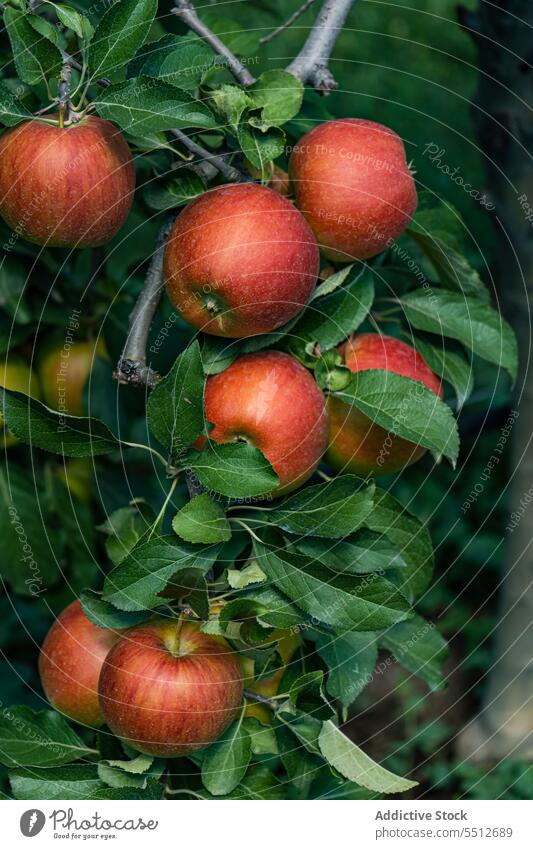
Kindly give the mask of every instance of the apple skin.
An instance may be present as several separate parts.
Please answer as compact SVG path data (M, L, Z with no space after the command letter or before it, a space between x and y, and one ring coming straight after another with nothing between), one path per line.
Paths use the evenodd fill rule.
M222 638L201 633L198 624L186 621L180 626L179 620L159 619L129 630L127 634L108 654L101 671L99 686L101 710L111 731L139 752L164 757L174 757L190 754L211 744L220 736L237 716L242 705L243 691L242 673L239 657Z
M164 257L164 271L169 297L183 318L193 326L213 335L237 338L269 332L285 324L303 308L309 299L317 280L319 265L319 253L314 236L302 215L287 199L271 189L251 183L235 185L225 185L208 191L190 203L178 217L169 238Z
M14 354L10 354L5 358L0 361L0 386L15 391L21 392L34 398L39 399L41 396L39 381L36 375L22 357ZM15 444L19 441L17 437L10 433L8 429L4 426L4 415L0 409L0 444L5 447L8 447Z
M295 147L289 162L289 172L296 198L296 204L310 224L324 256L331 260L343 262L366 259L379 253L392 243L406 228L417 206L417 194L415 184L407 163L404 146L400 137L386 126L364 119L340 119L323 123L306 134Z
M37 368L42 389L44 402L52 409L78 416L83 416L83 391L93 365L95 356L107 357L102 339L95 342L83 341L66 344L64 339L52 339L44 344L37 357Z
M102 245L111 239L123 225L131 207L135 185L135 171L130 150L120 131L110 123L95 116L82 118L79 124L62 128L36 120L27 121L5 131L0 137L0 213L10 228L29 241L40 245L83 248Z
M206 420L216 425L210 434L211 439L220 444L243 439L260 449L272 465L280 480L280 485L270 495L277 496L293 490L306 481L315 471L327 446L328 420L324 396L311 374L299 363L287 354L275 351L249 353L238 358L225 371L207 378L204 397Z
M50 629L42 645L39 660L39 669L42 686L49 701L57 710L80 723L97 727L103 724L98 695L98 683L102 665L107 654L120 638L119 633L94 625L86 616L81 607L80 602L76 600L64 609Z
M329 444L325 459L333 469L360 475L375 474L387 474L401 470L415 462L425 454L426 448L393 435L380 426L374 423L354 406L349 405L331 395L328 399L330 423ZM395 338L374 333L353 335L339 349L345 364L353 373L370 369L379 369L393 372L420 382L442 399L441 382L414 348Z

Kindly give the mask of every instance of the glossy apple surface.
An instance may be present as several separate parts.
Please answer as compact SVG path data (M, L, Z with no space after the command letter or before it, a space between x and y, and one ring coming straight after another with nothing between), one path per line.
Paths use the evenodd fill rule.
M65 127L36 120L27 121L3 132L0 138L0 213L10 228L25 239L41 245L72 247L92 247L104 244L118 232L129 212L135 187L135 171L129 147L120 131L110 123L95 116L82 118L80 123Z
M237 716L242 705L243 675L238 656L222 638L201 633L197 624L190 622L181 623L172 619L159 619L130 630L108 655L102 668L99 686L101 708L106 721L113 733L141 752L164 757L173 757L190 754L211 744L220 736Z
M386 126L364 119L339 119L321 124L306 134L295 147L290 160L289 171L297 205L311 226L323 254L331 260L343 262L365 259L378 254L393 242L407 226L417 206L417 192L406 158L405 148L400 137Z
M164 270L169 297L185 320L195 327L213 335L236 338L268 332L283 325L299 312L308 301L316 283L319 267L319 253L314 236L304 218L287 199L271 189L251 183L235 185L226 185L209 191L190 203L177 218L165 249Z
M330 423L329 445L325 460L335 469L360 475L373 474L385 474L398 471L415 462L425 454L426 448L389 433L382 427L374 423L354 406L349 405L337 398L330 396L328 400ZM371 369L387 370L412 379L421 383L441 398L442 390L440 380L432 371L421 356L409 345L392 337L369 333L352 336L340 349L346 366L353 372Z
M95 625L84 614L79 601L73 601L58 617L49 631L42 645L39 660L39 670L43 689L49 701L57 710L78 722L92 726L100 726L103 722L98 696L98 683L102 665L107 654L120 637L118 633Z
M327 444L328 422L324 396L311 374L292 357L282 352L270 351L242 355L224 371L207 379L205 391L205 411L207 421L216 425L209 436L219 444L233 441L244 440L259 448L272 465L280 480L280 485L273 495L279 495L295 489L309 478L318 466Z

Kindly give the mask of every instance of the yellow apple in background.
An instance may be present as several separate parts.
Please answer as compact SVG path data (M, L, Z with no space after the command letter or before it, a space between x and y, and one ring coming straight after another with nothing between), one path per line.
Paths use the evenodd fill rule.
M26 362L21 356L14 354L9 354L0 361L0 386L11 390L20 392L35 398L39 399L41 396L39 381L37 377ZM1 433L0 438L1 444L5 447L15 444L19 441L4 425L4 418L3 411L0 409L0 423Z

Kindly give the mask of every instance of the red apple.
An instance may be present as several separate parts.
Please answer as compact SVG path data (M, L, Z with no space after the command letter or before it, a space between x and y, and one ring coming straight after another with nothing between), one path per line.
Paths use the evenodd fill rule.
M325 460L335 469L360 475L373 474L385 474L401 470L421 458L426 451L424 447L396 436L374 423L354 406L349 405L330 395L328 402L330 421L329 445ZM353 372L374 369L386 370L412 379L421 383L441 398L442 390L440 381L423 359L411 346L395 338L374 333L354 335L339 349L345 364Z
M39 669L42 686L49 701L56 709L78 722L93 726L103 725L98 696L98 682L103 662L109 651L119 639L119 633L94 625L84 614L79 601L73 601L58 617L47 634L41 649L39 661Z
M316 469L326 448L328 423L324 396L311 374L299 363L287 354L273 351L243 355L224 371L207 379L205 391L205 410L207 420L215 425L209 436L219 444L244 439L261 450L273 467L280 480L280 485L273 494L278 495L291 491L306 481Z
M236 185L227 185L210 190L189 204L176 220L165 251L164 269L169 297L185 320L194 326L214 335L235 338L268 332L283 325L299 312L308 301L317 279L319 264L319 254L315 239L304 218L288 200L273 190L251 183Z
M329 259L344 262L371 257L390 245L402 232L408 224L417 206L417 196L415 184L407 163L403 142L397 134L387 127L372 121L357 119L341 119L323 123L306 134L296 146L290 158L289 172L296 196L296 204L308 221L318 241L323 254Z
M130 630L108 655L102 669L99 686L101 708L106 721L113 733L141 752L166 757L186 755L210 745L221 735L236 717L242 704L243 688L241 668L238 655L232 651L224 639L202 633L198 624L169 619L159 619Z
M35 119L24 122L0 135L0 213L14 232L35 243L49 246L90 247L104 244L118 232L129 212L135 187L135 171L130 150L121 132L110 123L92 115L64 128Z

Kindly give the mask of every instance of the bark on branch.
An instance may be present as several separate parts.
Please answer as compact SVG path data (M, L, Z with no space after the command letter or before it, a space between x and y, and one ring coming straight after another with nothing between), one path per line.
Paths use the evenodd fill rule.
M128 336L114 376L122 384L144 385L151 389L158 381L158 375L146 364L146 352L148 339L153 318L161 296L164 284L163 275L163 261L165 245L176 217L171 215L166 218L159 232L155 248L147 273L144 287L130 316Z
M219 55L225 58L229 69L237 81L244 86L248 86L254 83L255 79L241 62L223 42L220 38L211 31L209 27L204 24L198 16L194 7L190 0L175 0L175 7L172 11L178 18L201 37Z
M328 66L329 60L337 39L344 25L355 0L325 0L320 12L304 45L298 55L286 69L299 79L302 83L311 85L318 91L325 94L336 88L337 84Z

